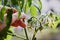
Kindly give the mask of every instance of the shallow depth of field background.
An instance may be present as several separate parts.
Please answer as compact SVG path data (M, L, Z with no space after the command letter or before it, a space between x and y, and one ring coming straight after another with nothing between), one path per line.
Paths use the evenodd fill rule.
M59 14L60 13L60 0L41 0L42 1L42 12L41 12L41 15L44 15L48 13L51 11L51 8L54 11L55 14ZM13 28L13 30L15 30L15 32L18 35L22 36L22 37L26 37L24 36L25 34L24 34L24 31L23 28L20 27L17 27L17 28ZM31 36L33 35L33 32L34 30L29 30L27 29L28 30L28 35L30 40L32 38ZM22 40L20 38L12 37L12 39L11 40ZM29 13L26 15L28 19L30 17L30 14ZM33 4L35 4L36 5L36 3L33 2ZM37 0L34 0L34 1L37 1ZM40 36L37 36L37 37L40 37ZM1 2L0 3L1 4ZM37 6L39 6L37 5ZM34 11L33 11L34 12Z
M51 11L51 8L54 11L55 14L59 14L60 13L60 0L41 0L42 1L42 15L45 15L46 13L49 13ZM23 31L23 28L19 27L14 29L16 34L17 33L18 35L21 35L22 34L22 36L25 34L22 31ZM21 40L22 39L16 38L16 37L13 37L12 40ZM32 36L33 33L33 31L31 30L30 31L32 31L32 33L29 32L29 35L28 36ZM29 18L30 17L30 14L27 14L27 18ZM36 2L37 0L35 0ZM35 4L36 5L36 4ZM38 5L37 5L38 6ZM21 33L22 32L22 33ZM30 34L31 34L31 35ZM30 37L31 38L31 37Z
M42 10L43 15L44 14L49 11L51 10L49 9L53 9L55 13L60 13L60 0L42 0L42 5L43 3Z

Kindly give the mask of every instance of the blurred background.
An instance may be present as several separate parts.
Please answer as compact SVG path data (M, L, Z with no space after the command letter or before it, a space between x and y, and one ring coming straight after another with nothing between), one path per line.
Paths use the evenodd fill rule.
M56 14L60 13L60 0L41 0L42 2L42 14L44 14L51 10L52 10L56 13L58 13ZM35 2L39 0L34 0L33 4L37 5L38 6ZM2 5L4 5L4 0L2 0ZM0 3L1 5L1 1ZM10 0L8 0L8 1L9 1ZM9 4L9 3L8 2L8 4Z
M51 12L52 11L54 12L54 14L60 14L60 0L41 0L42 3L42 10L41 10L41 15L45 15ZM40 35L40 31L38 31L37 36L38 39L37 40L60 40L59 38L60 36L58 37L58 36L56 36L57 39L50 39L50 34L49 33L52 32L53 33L53 31L55 31L54 29L53 31L51 29L49 30L49 29L44 29ZM13 30L16 31L14 33L16 33L17 35L19 35L25 38L25 34L24 34L24 31L22 27L13 28ZM28 30L28 35L30 40L31 40L32 37L34 32L34 29L31 30L30 29L27 29ZM11 40L22 40L23 39L17 38L17 37L12 37L12 39ZM38 7L38 5L36 4L37 3L37 0L35 0L31 3L35 5ZM28 20L31 16L29 11L28 14L26 15ZM0 1L0 5L2 4L2 5L4 5L4 0L2 0L2 2ZM48 38L47 36L47 34L49 34L48 36L49 36L49 39L44 39L46 35L46 38ZM58 32L55 32L55 33L60 34ZM45 35L44 33L46 33ZM52 36L53 37L54 35ZM44 38L41 37L44 37ZM47 30L45 31L45 30ZM57 31L59 31L57 30ZM48 33L48 32L50 32ZM42 36L42 35L44 35ZM8 1L9 1L9 0ZM8 3L9 4L9 3ZM27 23L27 22L26 22ZM43 34L42 33L43 33ZM39 35L38 34L39 34ZM40 39L41 38L41 39Z
M41 12L41 15L44 15L52 11L51 10L56 14L59 14L60 13L60 0L41 0L42 1L42 12ZM42 39L41 40L60 40L59 38L58 39L49 39L50 37L49 35L46 35L46 34L50 34L48 32L50 32L51 30L49 31L47 28L46 30L42 30L46 32L42 32L41 34L39 34L40 32L38 32L39 35L36 36L38 37L38 40L40 40L40 36ZM34 30L32 31L32 30L29 30L28 33L30 37L29 38L30 38L30 40L31 40L32 37L31 37L33 35L33 32ZM18 33L19 34L19 30L21 31L21 28L19 27L17 28L17 30L15 29L16 33ZM32 3L38 6L36 3L37 0L34 0L34 2ZM30 17L30 14L27 14L27 18L29 18ZM16 39L15 38L12 38L12 40L20 40L16 38ZM44 36L42 36L42 33L43 33ZM46 39L44 39L46 37ZM50 36L53 37L53 36ZM45 33L47 33L45 34ZM30 31L30 32L29 32ZM30 35L31 34L31 35ZM46 36L47 36L47 37ZM58 37L58 36L57 36ZM47 39L48 38L48 39Z
M44 14L52 9L56 14L60 13L60 0L41 0L42 2L42 6L43 4L42 9L42 13Z

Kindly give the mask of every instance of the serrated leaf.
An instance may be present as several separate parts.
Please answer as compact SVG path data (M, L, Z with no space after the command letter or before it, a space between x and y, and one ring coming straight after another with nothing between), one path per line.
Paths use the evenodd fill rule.
M31 6L30 9L31 16L36 17L38 15L37 8L35 6Z

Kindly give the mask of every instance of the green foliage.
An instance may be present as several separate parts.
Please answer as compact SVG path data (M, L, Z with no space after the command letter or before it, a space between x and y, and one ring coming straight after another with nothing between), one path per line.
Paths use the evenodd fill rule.
M41 0L39 0L38 4L39 2L40 11L42 8L42 4Z
M55 28L56 29L58 24L60 23L60 14L58 14L57 16L56 14L55 22L53 28Z
M32 0L27 0L29 7L31 6L32 2Z
M8 1L9 0L4 0L4 5L6 5Z
M1 0L0 1L0 6L2 4Z
M41 0L39 0L38 2L38 6L40 7L36 7L41 14L42 7L42 3Z
M19 8L15 8L18 9L18 18L20 18L21 12L24 11L26 13L27 13L29 8L30 8L30 12L32 17L37 17L38 16L38 9L41 12L41 9L42 9L42 3L41 3L41 0L38 1L38 5L39 5L39 7L37 7L35 5L32 5L32 2L33 0L11 0L11 3L9 3L9 5L11 4L11 5L19 7ZM12 9L9 9L7 14L7 12L6 27L2 30L0 34L0 40L4 40L5 38L7 38L7 40L9 40L9 38L6 37L11 37L11 36L9 36L7 32L8 32L9 29L10 27L10 25L12 20L12 13L13 13ZM0 18L2 21L4 21L4 14L6 10L5 10L5 8L2 8L1 12L0 12L0 15L1 17ZM39 23L40 25L39 28L35 30L36 31L36 34L39 29L41 31L43 29L42 24ZM36 18L34 18L29 20L30 23L31 21L35 23L36 22ZM7 4L8 0L4 0L4 7ZM27 35L27 32L26 32L27 30L25 29L26 38L28 39L28 35ZM35 34L32 36L35 37ZM12 35L12 36L15 36L15 35ZM27 2L25 3L25 1ZM39 21L38 19L37 21ZM3 13L1 14L1 13ZM33 20L33 21L32 21ZM37 30L37 31L36 30ZM8 35L8 36L7 35Z
M38 9L34 6L31 6L30 9L31 16L36 17L38 15L37 10Z
M18 17L20 20L21 11L18 11Z
M26 0L26 4L24 6L24 12L27 13L32 4L32 0Z
M11 25L10 24L12 20L12 16L13 10L12 9L8 9L7 17L6 22L7 25Z
M20 0L19 2L21 10L21 12L24 5L24 0Z
M29 8L29 6L27 2L25 5L24 12L27 13Z
M12 9L9 9L7 15L6 23L6 27L0 32L0 40L4 40L7 36L7 31L9 30L12 19L12 13L13 13Z
M4 19L4 15L6 11L6 9L7 8L3 7L0 12L0 21L2 21L3 23Z
M11 25L8 32L8 34L10 33L10 34L14 33L13 27ZM3 40L11 40L12 36L10 36L12 35L7 35L7 38Z
M14 5L18 5L18 0L11 0L11 3Z

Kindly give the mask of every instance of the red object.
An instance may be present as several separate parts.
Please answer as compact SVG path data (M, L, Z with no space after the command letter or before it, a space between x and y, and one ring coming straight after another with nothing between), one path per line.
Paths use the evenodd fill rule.
M27 25L20 20L19 21L19 26L23 27L24 29L26 26Z
M17 27L19 26L18 22L20 21L16 20L15 22L11 24L12 26Z
M20 20L16 20L13 24L12 22L12 26L16 27L20 26L24 28L26 27L26 24L24 23Z

